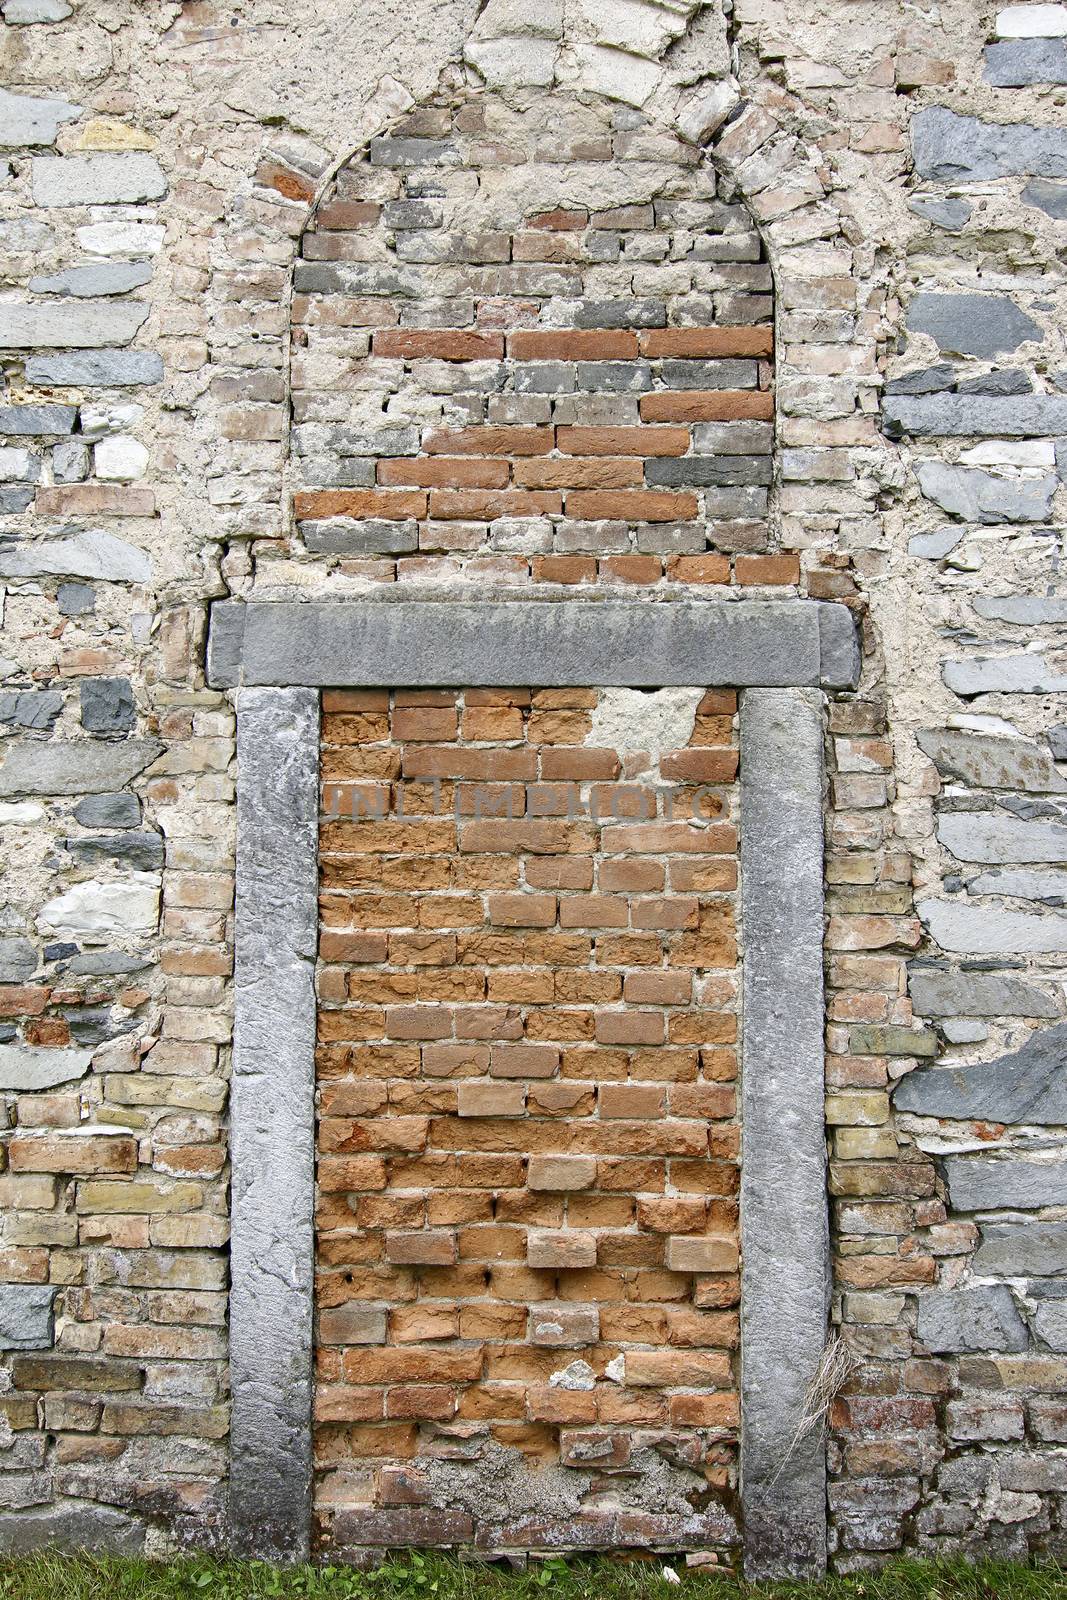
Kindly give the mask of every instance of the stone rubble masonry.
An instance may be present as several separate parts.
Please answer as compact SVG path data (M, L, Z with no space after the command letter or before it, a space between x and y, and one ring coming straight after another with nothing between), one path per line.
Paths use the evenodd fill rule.
M662 691L690 708L684 750L641 749L648 718L632 691L573 689L326 690L323 711L318 1080L316 1543L323 1555L422 1539L495 1551L584 1549L615 1545L728 1549L737 1542L738 1344L737 889L736 696L732 691ZM630 700L627 744L597 742L621 696Z
M0 155L7 306L59 344L2 348L0 574L4 581L4 994L0 1062L6 1110L2 1273L13 1323L55 1344L5 1353L3 1549L51 1540L133 1551L164 1530L200 1544L223 1543L226 1101L234 809L232 695L202 680L206 602L351 599L413 583L448 599L596 593L728 598L746 584L848 604L860 624L865 676L828 705L826 1057L834 1251L833 1324L859 1367L831 1411L829 1559L840 1572L882 1562L891 1552L1064 1556L1067 1539L1056 1453L1067 1440L1062 1236L1033 1166L1062 1159L1061 1123L1004 1121L1047 1105L1046 1035L1063 1022L1061 761L1067 760L1056 555L1067 400L1060 224L1067 213L1067 140L1054 115L1067 10L940 0L918 14L836 0L734 0L729 20L712 4L689 36L690 7L602 6L576 39L561 7L486 6L468 42L469 7L414 0L370 38L360 9L293 1L269 20L237 6L85 8L58 0L5 0ZM96 921L90 884L162 892L158 937L120 924L53 932L38 918L75 886ZM460 455L423 447L424 436L485 428L552 430L552 450ZM80 722L81 679L128 679L138 718L132 732L94 732ZM419 514L291 517L294 493L410 494ZM964 1295L1002 1306L1005 1285L1028 1334L1026 1350L964 1348L961 1331L1017 1325L999 1316L963 1317ZM515 354L509 337L570 332L637 336L602 353ZM385 354L374 336L453 333L483 341L445 355ZM442 1530L435 1506L396 1506L378 1532L431 1543ZM566 497L637 494L642 517L567 515ZM377 483L440 459L492 482ZM919 1307L933 1293L957 1348L934 1352L918 1336ZM713 348L720 330L774 330L773 363L761 353ZM960 484L950 509L923 494L918 465L938 460ZM771 419L692 420L691 411L767 401ZM620 482L552 483L543 476L605 460ZM35 204L34 164L68 183L69 204ZM444 117L485 121L458 131L471 160L453 167ZM125 173L142 199L106 199L91 183ZM951 925L914 917L913 879L924 906L953 906ZM958 1172L977 1156L1021 1174L986 1176ZM653 520L667 498L702 516ZM126 828L146 836L124 859L115 843ZM700 328L703 348L668 348ZM337 481L304 479L314 461Z

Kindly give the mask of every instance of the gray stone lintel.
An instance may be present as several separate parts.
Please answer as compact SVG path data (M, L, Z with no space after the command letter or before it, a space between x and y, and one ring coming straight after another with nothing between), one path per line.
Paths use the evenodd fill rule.
M295 684L319 687L508 685L661 687L690 685L853 688L858 680L859 654L851 613L840 604L799 600L760 602L656 602L404 601L347 604L312 602L217 602L212 608L208 655L208 680L215 687Z
M233 1553L270 1561L307 1560L310 1534L313 1281L315 962L317 946L318 692L308 688L252 688L237 694L238 809L235 932L235 1012L231 1101L232 1200L230 1357L232 1382L230 1504Z
M823 1093L823 697L816 689L746 689L740 713L742 917L744 927L741 1223L742 1245L742 1380L741 1481L745 1574L751 1580L817 1577L826 1566L825 1444L821 1428L797 1438L797 1429L826 1344L830 1287Z

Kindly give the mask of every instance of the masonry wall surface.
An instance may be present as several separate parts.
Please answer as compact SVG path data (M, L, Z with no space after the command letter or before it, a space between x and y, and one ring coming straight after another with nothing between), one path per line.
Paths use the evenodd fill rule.
M9 1548L51 1537L135 1549L227 1541L227 1086L235 839L234 695L206 685L205 609L212 599L369 601L407 585L423 595L567 583L567 593L687 591L756 571L776 594L841 600L854 609L864 642L864 679L828 705L827 1129L836 1258L833 1316L855 1365L830 1413L831 1556L844 1569L903 1547L1021 1554L1064 1549L1063 599L1058 592L1065 432L1061 7L738 0L719 7L313 7L8 0L0 58L0 575L5 583L1 1539ZM578 517L569 548L467 515L389 519L404 548L352 551L323 542L356 501L323 512L294 497L379 490L307 476L309 461L350 458L317 431L367 419L311 416L316 390L353 380L357 324L315 325L291 274L342 272L314 251L368 140L432 137L441 106L488 110L468 170L520 196L555 191L540 209L654 207L680 175L747 209L775 290L775 457L758 550L719 539L690 550L696 518ZM688 229L595 226L598 291L628 332L626 361L651 359L636 306L680 296L664 326L712 326L682 303L706 289ZM377 427L396 362L438 407L420 429L467 425L445 384L446 361L373 351ZM551 180L520 160L523 117L567 107ZM576 229L522 228L565 254ZM616 141L613 164L577 145L595 134ZM486 338L521 330L524 294ZM723 493L731 485L661 485L640 492ZM382 485L390 493L456 493L464 486Z

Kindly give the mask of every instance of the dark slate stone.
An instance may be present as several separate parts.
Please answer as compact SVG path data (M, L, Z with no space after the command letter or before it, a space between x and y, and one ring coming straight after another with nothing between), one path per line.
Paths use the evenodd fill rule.
M0 721L24 728L49 730L53 726L63 708L63 694L53 691L0 691Z
M1017 1353L1026 1350L1028 1343L1027 1331L1009 1289L1003 1284L929 1293L919 1296L917 1312L917 1337L932 1353L949 1353L993 1351Z
M37 955L34 946L24 938L16 936L0 936L0 982L20 984L33 974L37 966Z
M987 374L961 381L957 386L957 392L961 394L981 394L997 396L1007 396L1032 393L1033 389L1031 379L1026 372L1016 369L993 370Z
M0 1027L0 1043L5 1044L13 1042L17 1036L17 1029L12 1025L4 1023Z
M921 196L910 199L908 203L910 210L927 222L951 232L959 232L965 227L972 214L972 206L965 200Z
M576 368L574 363L559 361L517 363L513 373L515 394L561 394L574 392L576 385Z
M164 851L162 837L155 832L130 832L111 836L106 835L83 838L68 838L64 840L65 847L80 865L94 866L102 862L113 861L137 871L152 872L162 868Z
M43 953L43 961L49 964L64 960L77 955L78 951L77 944L69 942L57 942L45 946Z
M52 1548L72 1553L94 1550L111 1555L134 1555L143 1552L146 1534L144 1525L124 1513L105 1506L69 1503L40 1509L0 1514L0 1550L9 1555L21 1555Z
M770 456L754 456L654 458L645 461L645 478L648 485L667 486L701 486L770 484L773 476L773 464Z
M13 515L20 514L28 508L34 497L35 491L32 486L24 485L6 485L0 485L0 513L7 515Z
M122 791L88 796L76 806L73 813L76 821L86 827L119 828L134 828L139 825L141 818L140 802L134 794Z
M1046 84L1067 84L1067 43L1061 38L1022 38L993 43L985 47L985 79L995 87L1016 87Z
M927 107L916 114L911 123L915 169L919 176L946 183L980 181L1015 175L1050 177L1067 176L1067 130L1034 127L1024 123L987 123L975 117L959 115L943 107Z
M1067 395L1029 395L1014 397L951 395L921 395L917 396L886 396L883 405L883 426L890 435L981 437L1045 437L1067 434Z
M12 436L62 436L72 432L78 411L75 406L42 404L38 405L0 405L0 434Z
M671 389L694 389L703 390L756 388L758 379L758 365L756 361L723 359L719 360L679 360L665 360L662 365L662 376L667 387Z
M151 965L151 961L122 952L103 950L95 950L75 956L69 963L70 974L93 976L104 976L125 975L143 970Z
M57 590L57 602L59 610L64 616L73 617L90 612L95 608L96 593L90 586L76 583L62 583Z
M908 310L907 326L910 331L929 334L942 350L958 354L991 357L1001 352L1015 350L1025 341L1043 339L1043 333L1040 327L1011 300L1003 296L987 294L947 293L920 293L912 300Z
M136 725L136 708L130 681L123 677L100 677L83 679L80 688L82 726L90 731L108 733L129 731Z
M579 390L604 393L645 393L652 388L651 370L647 362L606 361L602 362L581 362L577 364L577 382Z
M664 302L637 298L624 298L614 300L582 302L575 313L573 327L589 329L638 327L659 328L666 326L666 307Z
M68 1024L73 1041L80 1046L93 1046L129 1032L141 1026L134 1017L121 1013L113 1013L109 1006L62 1008L62 1015Z
M1067 220L1067 184L1054 182L1042 179L1034 179L1024 187L1021 197L1023 201L1040 209L1055 220Z
M890 380L885 387L885 394L890 395L910 395L923 394L951 389L956 379L956 368L946 363L942 363L930 367L919 369Z
M1032 1275L1036 1277L1050 1277L1067 1274L1067 1223L1045 1223L1030 1220L1019 1224L1006 1223L983 1226L981 1230L981 1243L972 1263L975 1272L1017 1277Z
M412 296L418 293L420 286L420 276L416 268L399 269L389 266L350 264L338 265L314 263L301 260L295 263L294 286L297 292L354 295Z
M86 387L123 387L160 384L164 375L162 357L150 351L106 349L84 349L28 357L25 364L26 379L32 384Z
M308 550L313 553L366 556L410 553L418 550L418 529L415 521L389 521L382 519L303 521L297 525Z
M1067 1164L1057 1161L1038 1162L1007 1158L976 1156L948 1157L944 1163L951 1205L955 1211L969 1212L998 1209L1039 1209L1045 1206L1067 1206Z
M895 1110L958 1120L983 1120L1014 1124L1062 1125L1067 1122L1067 1022L1034 1033L1020 1049L991 1062L964 1067L913 1071L899 1082L893 1095Z

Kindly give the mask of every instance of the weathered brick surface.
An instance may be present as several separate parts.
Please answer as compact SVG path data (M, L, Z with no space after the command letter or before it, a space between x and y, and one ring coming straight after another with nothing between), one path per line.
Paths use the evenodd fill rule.
M383 1516L403 1470L408 1501L441 1508L428 1540L504 1548L539 1542L523 1527L525 1509L555 1503L539 1537L559 1548L597 1544L571 1497L610 1510L617 1543L708 1543L707 1521L683 1534L648 1497L601 1470L616 1458L650 1466L658 1451L674 1464L675 1490L695 1507L707 1495L727 1506L736 1485L739 1129L736 1120L736 747L730 694L693 692L689 749L642 752L639 715L626 748L591 745L598 707L613 691L325 692L321 848L323 956L319 971L318 1373L316 1395L319 1528L324 1549L349 1540L347 1512L382 1520L375 1544L410 1536ZM543 1478L512 1510L492 1486L507 1449ZM446 1520L453 1471L482 1499L472 1525ZM648 1527L621 1532L617 1517L648 1509ZM552 1487L556 1462L574 1473L574 1485ZM669 810L673 820L650 824L626 819ZM573 1426L585 1429L584 1450L567 1443Z

